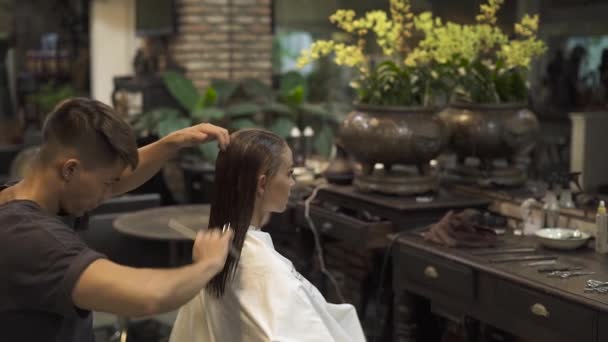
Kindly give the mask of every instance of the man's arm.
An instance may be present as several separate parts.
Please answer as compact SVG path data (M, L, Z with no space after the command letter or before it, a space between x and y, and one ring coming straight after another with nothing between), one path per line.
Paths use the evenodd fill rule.
M222 149L229 144L229 135L227 130L223 128L209 124L200 124L191 127L176 131L154 143L150 144L139 149L139 162L138 166L135 170L127 169L121 176L120 181L115 184L112 189L113 195L119 195L132 190L144 183L160 170L161 167L181 149L216 140Z
M197 261L190 265L174 269L165 270L157 269L141 269L122 266L105 259L99 259L90 264L81 275L72 292L72 298L75 305L83 309L107 312L125 316L140 316L151 315L176 309L190 300L223 268L231 241L233 233L230 231L222 235L214 232L199 232L193 250L193 258Z
M139 156L139 162L137 168L134 170L127 168L120 177L120 181L115 184L112 189L113 196L123 194L132 190L144 183L158 172L164 164L174 156L179 150L178 145L171 140L170 135L160 140L146 146L139 148L138 152Z
M141 269L122 266L105 259L98 259L87 268L80 278L72 294L74 304L78 307L83 309L108 312L124 316L145 316L174 310L187 302L196 295L215 274L214 270L202 262L175 269L166 270L152 269Z

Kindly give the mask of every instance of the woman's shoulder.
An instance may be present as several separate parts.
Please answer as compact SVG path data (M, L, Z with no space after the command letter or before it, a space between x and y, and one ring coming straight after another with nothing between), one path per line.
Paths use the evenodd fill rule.
M291 268L292 266L290 261L279 254L273 247L271 240L267 240L261 239L258 235L254 234L248 233L244 242L239 263L240 267L248 269L260 269L283 270Z

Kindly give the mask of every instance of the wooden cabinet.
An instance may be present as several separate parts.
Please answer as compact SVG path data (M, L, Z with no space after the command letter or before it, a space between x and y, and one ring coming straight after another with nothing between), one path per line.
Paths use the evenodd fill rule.
M523 336L534 341L595 341L595 330L597 314L594 310L573 302L565 300L502 279L493 279L495 283L495 299L491 302L482 303L485 311L493 313L499 326L504 329L510 331L516 335Z
M368 248L373 247L380 247L388 244L385 235L393 231L393 226L391 222L387 221L364 221L350 216L338 214L332 210L317 206L311 206L310 211L310 217L319 232L355 246ZM304 203L299 203L296 209L295 220L297 225L305 227L309 225L305 216Z
M468 317L491 325L528 341L541 342L561 342L576 341L603 342L608 341L608 296L583 292L586 279L608 279L608 260L599 257L592 251L581 251L577 254L557 255L560 262L577 264L596 272L593 276L565 279L553 278L538 272L532 267L523 266L521 262L498 264L490 262L489 258L471 255L470 250L439 247L426 242L419 236L410 234L400 239L393 250L393 288L395 292L395 317L402 322L395 321L395 336L404 341L423 341L431 333L422 330L436 329L440 327L430 327L419 317L426 317L429 312L419 311L422 306L415 304L421 300L428 301L431 312L466 323ZM527 242L519 238L518 243Z
M401 274L398 278L408 280L402 285L406 288L410 288L416 291L417 288L424 289L423 292L432 291L438 296L444 298L449 298L453 300L469 301L475 297L475 287L474 274L471 268L445 259L439 258L428 253L417 252L414 250L405 248L400 251L399 256L401 260L399 270L394 270L396 274Z

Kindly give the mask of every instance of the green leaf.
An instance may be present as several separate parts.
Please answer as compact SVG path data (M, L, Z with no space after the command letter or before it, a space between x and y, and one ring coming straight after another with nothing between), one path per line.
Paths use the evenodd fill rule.
M274 96L272 88L258 79L248 78L241 81L241 87L248 99L258 102L264 102L271 101Z
M528 95L528 88L525 80L521 73L517 70L511 70L509 79L510 89L510 94L508 94L508 101L514 102L518 102L525 101Z
M303 98L307 98L308 92L306 81L300 73L296 71L291 71L282 75L280 79L280 86L279 93L280 97L285 98L291 93L294 88L298 87L302 87L303 91Z
M151 132L153 128L149 126L145 119L144 119L142 114L139 115L139 116L133 119L130 123L130 125L139 137L140 136L146 132Z
M191 126L191 121L185 118L170 118L162 121L158 123L158 133L160 137L164 137L175 131Z
M215 162L216 159L219 152L219 148L216 142L210 142L204 144L198 145L198 148L202 155L204 159L211 162Z
M231 105L226 111L226 115L230 117L252 116L260 111L260 106L254 103L240 103L242 104Z
M199 123L208 122L218 121L224 118L226 112L222 109L217 107L208 107L203 109L195 110L192 114L192 116L195 122L195 123Z
M234 130L236 130L248 128L255 128L259 127L255 124L255 122L249 119L236 119L238 120L233 120L230 125Z
M334 134L331 128L327 125L323 125L320 131L316 133L314 141L314 146L316 151L321 155L327 157L330 155L334 140Z
M171 108L159 108L140 114L133 124L134 129L142 134L145 131L156 134L159 134L158 130L158 126L160 122L167 120L176 120L181 118L181 113L177 109Z
M292 106L296 106L302 104L304 101L304 88L301 86L297 86L291 90L285 98L284 96L284 100L286 104Z
M38 105L41 112L45 114L51 112L58 103L67 98L76 96L77 94L76 90L72 86L67 84L62 86L57 86L54 82L50 82L41 86L39 90L27 96L29 101L34 103Z
M287 138L290 134L291 130L295 125L295 123L291 120L285 117L280 117L276 119L275 119L270 128L270 130L283 138Z
M502 58L498 58L495 64L494 70L494 74L497 75L503 72L503 68L505 68L505 60Z
M205 107L207 107L211 106L215 104L217 100L217 94L216 90L212 87L208 87L203 97L202 98L202 103L205 109Z
M211 81L211 87L216 91L217 99L217 104L225 104L233 95L237 88L237 83L228 80L219 79Z
M196 88L191 80L178 73L169 71L164 73L163 76L164 84L175 99L189 112L194 110L200 97Z
M298 107L301 112L305 114L316 116L321 118L325 118L331 116L329 111L324 108L323 106L315 104L304 103Z
M284 116L294 116L294 113L292 109L288 106L284 104L276 102L273 102L267 105L263 106L262 106L261 110L265 113L269 113L276 114Z
M196 112L208 107L213 106L216 102L217 98L217 94L215 90L211 87L208 87L203 96L199 98L195 106L192 110L192 112Z
M391 60L380 63L372 69L368 75L363 76L358 80L356 89L360 103L379 105L395 105L399 106L432 105L447 96L452 87L446 87L442 85L450 83L450 71L457 68L452 67L448 70L446 67L439 65L434 65L432 70L428 67L421 66L413 67L398 64Z

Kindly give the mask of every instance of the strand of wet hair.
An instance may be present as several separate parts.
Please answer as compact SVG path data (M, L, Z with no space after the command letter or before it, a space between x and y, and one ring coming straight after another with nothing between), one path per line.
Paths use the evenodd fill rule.
M251 220L251 213L244 214L243 208L227 205L227 203L238 203L235 197L225 198L226 194L220 194L218 191L215 196L212 207L213 224L218 227L228 223L232 225L235 235L231 243L238 252L238 257L234 257L229 254L224 267L222 271L211 280L207 288L215 298L219 298L223 296L226 287L232 280L236 274L237 268L249 225ZM247 194L240 193L246 197L254 197L255 188L251 188ZM219 205L221 211L216 211L214 205ZM234 173L239 173L237 169L228 171ZM237 183L236 188L243 188ZM223 175L231 179L231 175Z
M217 279L212 279L212 281L207 288L215 298L219 298L223 296L226 287L232 280L235 276L240 259L240 257L244 243L248 225L243 223L243 222L247 221L240 218L236 220L231 220L235 223L231 223L235 233L234 239L230 242L239 253L236 257L230 254L227 257L223 270L217 275L216 274ZM227 213L226 218L233 217L237 217ZM244 234L239 233L244 231Z

